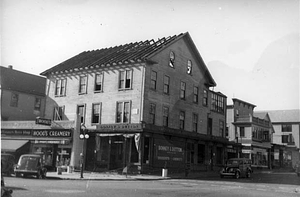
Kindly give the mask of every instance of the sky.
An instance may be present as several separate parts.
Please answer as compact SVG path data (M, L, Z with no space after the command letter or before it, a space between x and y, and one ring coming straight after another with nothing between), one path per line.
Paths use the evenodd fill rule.
M200 54L217 84L213 91L220 91L227 96L228 104L232 104L232 98L237 98L256 105L256 110L270 110L299 109L299 26L299 0L150 0L29 0L1 0L1 53L0 60L1 66L12 65L14 69L37 75L50 68L84 51L111 47L128 43L177 35L181 33L189 32Z

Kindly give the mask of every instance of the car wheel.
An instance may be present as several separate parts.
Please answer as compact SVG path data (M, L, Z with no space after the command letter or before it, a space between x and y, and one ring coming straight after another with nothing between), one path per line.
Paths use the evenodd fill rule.
M240 178L240 173L238 172L235 173L235 178L238 179Z

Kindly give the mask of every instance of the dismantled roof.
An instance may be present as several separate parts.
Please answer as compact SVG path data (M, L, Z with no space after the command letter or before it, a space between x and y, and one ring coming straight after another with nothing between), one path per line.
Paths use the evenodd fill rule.
M208 84L214 87L216 84L204 63L191 38L188 32L187 33L161 38L156 41L152 40L141 41L113 47L96 50L89 51L85 51L55 66L41 73L41 75L46 76L50 74L57 74L67 72L77 71L81 70L107 67L132 63L152 62L150 59L151 56L155 54L162 49L162 48L171 44L182 37L186 37L189 43L193 49L196 53L199 59L204 65L200 65L204 68L205 75L208 79L209 83Z

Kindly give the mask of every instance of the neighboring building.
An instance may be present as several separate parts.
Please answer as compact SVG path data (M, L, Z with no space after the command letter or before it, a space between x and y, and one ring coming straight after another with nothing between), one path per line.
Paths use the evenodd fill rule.
M45 101L45 97L46 79L43 77L30 74L15 70L10 65L8 68L0 66L1 84L0 83L1 105L1 121L5 121L26 120L35 120L37 116L44 117Z
M247 102L234 98L233 99L233 105L227 106L227 117L228 137L230 141L234 141L243 144L242 152L238 157L251 158L253 166L262 167L271 167L271 145L272 135L274 131L270 118L268 113L253 113L254 109L256 106Z
M185 33L180 35L159 39L158 41L150 40L132 43L104 49L83 52L45 71L40 74L47 77L47 92L46 117L58 123L62 120L77 121L73 137L73 146L71 152L71 165L78 169L82 149L85 156L86 168L91 170L110 169L122 169L128 165L133 170L146 171L164 167L176 169L190 168L196 170L223 164L226 157L227 146L234 145L225 137L226 117L226 95L210 90L216 84L201 57L189 34ZM83 140L79 140L79 122L89 135L86 145Z
M294 166L296 162L300 160L299 150L300 146L300 110L294 109L296 110L276 110L264 111L264 113L268 113L272 122L275 132L273 136L274 152L274 166L284 167L285 166L290 166L290 167Z

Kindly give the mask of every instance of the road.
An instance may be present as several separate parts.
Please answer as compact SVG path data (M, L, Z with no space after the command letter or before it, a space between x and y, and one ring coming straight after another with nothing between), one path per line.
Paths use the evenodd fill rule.
M257 174L250 179L243 178L238 180L230 178L221 179L219 178L207 178L206 180L192 179L177 179L159 180L155 181L151 180L141 181L116 181L70 180L48 179L44 180L40 180L32 178L25 178L5 177L6 186L7 186L13 189L13 197L70 197L68 196L77 197L87 196L92 197L96 196L103 197L124 197L122 196L133 197L161 196L168 197L188 197L198 196L213 197L217 196L232 197L236 196L257 197L278 197L282 196L289 197L291 196L300 197L300 178L292 173L281 173L279 174Z

